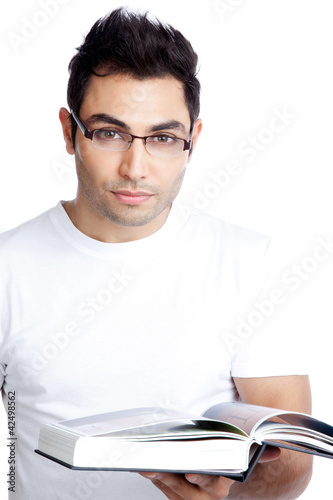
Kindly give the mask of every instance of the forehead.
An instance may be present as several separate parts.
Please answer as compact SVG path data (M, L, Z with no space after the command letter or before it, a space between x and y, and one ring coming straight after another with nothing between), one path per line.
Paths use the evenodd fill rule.
M91 114L104 113L109 113L121 120L134 126L141 126L169 120L176 120L182 123L188 128L190 127L190 115L186 104L183 86L181 82L170 76L159 78L144 79L140 80L128 75L112 75L103 77L92 76L80 112L81 119L88 118Z

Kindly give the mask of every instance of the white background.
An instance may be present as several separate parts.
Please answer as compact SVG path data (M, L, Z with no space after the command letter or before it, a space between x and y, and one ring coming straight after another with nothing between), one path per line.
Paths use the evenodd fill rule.
M231 0L219 1L173 0L163 1L144 0L127 2L129 7L146 9L181 30L191 41L200 58L201 68L203 133L188 172L181 195L184 201L230 221L269 234L285 243L287 248L280 273L298 264L302 273L298 290L291 294L283 309L290 319L287 325L292 335L309 344L314 405L313 414L333 424L331 389L332 324L331 311L333 256L327 253L327 259L317 263L313 256L320 237L326 240L333 236L332 219L332 139L333 125L332 22L333 8L330 0ZM7 230L56 204L59 199L72 199L75 195L76 185L73 163L66 155L57 115L60 107L66 103L67 65L82 37L96 19L122 4L111 0L80 1L76 0L19 0L6 4L1 17L2 55L0 231ZM333 465L330 460L316 458L313 482L301 499L328 498ZM224 187L213 186L210 173L224 171L230 161L238 161L239 168ZM288 114L289 121L279 133L267 131L275 110ZM6 490L6 420L3 412L3 447L0 478L2 490ZM249 155L242 154L238 147L250 138L258 137L260 149Z

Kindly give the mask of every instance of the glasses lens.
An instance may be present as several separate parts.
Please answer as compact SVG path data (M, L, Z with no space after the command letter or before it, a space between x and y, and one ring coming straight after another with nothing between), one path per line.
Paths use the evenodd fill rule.
M147 138L146 147L148 152L154 155L171 157L174 156L180 156L184 149L184 144L183 140L176 138L168 136L152 136Z
M124 151L128 149L131 141L131 136L112 129L101 129L95 131L93 137L93 146L99 149L102 149L116 151Z

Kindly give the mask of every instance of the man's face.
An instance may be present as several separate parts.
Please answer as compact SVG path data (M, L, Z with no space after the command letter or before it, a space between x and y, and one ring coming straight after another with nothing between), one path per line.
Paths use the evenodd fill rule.
M78 180L78 191L77 202L100 219L105 219L124 226L141 226L148 223L169 209L181 186L189 158L189 152L185 151L179 157L168 157L154 156L146 151L143 139L135 139L128 151L111 151L96 149L78 128L76 135L75 152ZM172 77L138 80L130 76L118 75L103 77L92 77L84 100L80 110L80 118L89 130L108 127L139 136L157 135L163 133L188 140L191 126L189 112L186 105L182 84ZM194 144L200 132L201 121L197 120L194 129Z

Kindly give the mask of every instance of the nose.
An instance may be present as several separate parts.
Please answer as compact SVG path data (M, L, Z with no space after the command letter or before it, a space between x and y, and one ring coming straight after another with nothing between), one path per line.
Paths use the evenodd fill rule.
M120 165L120 175L125 178L129 179L136 182L140 179L148 177L149 171L149 166L150 156L146 149L145 144L143 139L134 138L130 148L122 153L122 157Z

